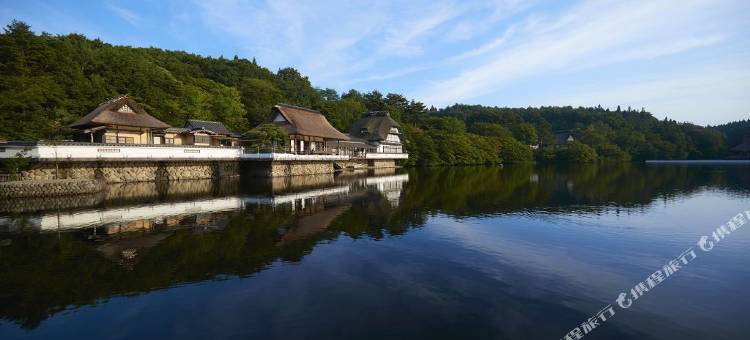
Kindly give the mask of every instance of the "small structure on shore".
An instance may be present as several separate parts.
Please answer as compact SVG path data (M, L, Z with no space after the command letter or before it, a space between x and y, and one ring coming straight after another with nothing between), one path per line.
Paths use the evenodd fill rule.
M364 113L362 118L355 122L351 127L349 136L352 141L360 141L371 146L377 153L403 153L403 135L401 131L401 126L394 120L390 116L389 111L372 111Z
M183 128L173 128L171 127L155 133L154 144L168 144L185 145L208 146L240 146L240 139L241 135L239 133L231 132L223 123L215 121L206 121L202 120L188 119Z
M75 136L75 140L83 142L100 143L139 144L153 144L153 132L171 127L147 113L133 98L126 95L117 97L102 103L90 113L68 126L78 130Z
M271 122L281 127L288 134L290 141L290 148L292 153L301 153L320 154L333 153L334 151L330 146L349 139L347 136L335 129L321 112L310 109L284 104L277 104L272 108Z
M557 148L562 147L566 145L575 141L575 139L570 131L557 131L553 133L553 138L551 143L541 145L544 147L550 147Z

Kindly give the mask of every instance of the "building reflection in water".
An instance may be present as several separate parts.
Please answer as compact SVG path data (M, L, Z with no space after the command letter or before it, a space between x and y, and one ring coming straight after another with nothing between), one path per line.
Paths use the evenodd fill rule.
M714 169L633 167L624 165L616 167L595 167L576 169L533 167L492 167L419 169L353 172L329 175L221 182L194 181L113 185L99 195L21 200L0 203L0 252L7 275L0 275L0 288L13 294L0 294L0 319L16 322L26 329L32 329L51 316L69 308L93 304L113 296L138 294L188 283L252 275L270 267L278 261L295 262L310 254L316 246L342 236L378 240L425 226L430 215L436 213L457 217L484 216L532 211L536 214L599 214L613 209L617 215L647 209L656 202L713 188L723 188L735 196L746 197L750 192L747 168Z
M75 197L80 206L60 208L58 202L45 202L32 199L24 204L5 206L5 215L0 215L0 231L11 232L29 231L52 232L74 231L85 234L87 240L94 243L96 249L106 257L128 267L132 266L142 255L178 230L190 230L194 232L203 232L224 229L231 218L244 212L270 206L276 213L294 216L294 224L278 228L279 237L278 246L314 235L326 229L329 224L351 207L351 201L363 196L369 189L378 192L394 207L398 206L399 197L404 183L408 181L408 174L394 175L395 169L375 174L364 172L337 177L331 174L267 179L248 182L239 190L237 181L227 183L211 181L185 181L161 183L112 184L94 197ZM23 207L20 212L13 213L13 207Z

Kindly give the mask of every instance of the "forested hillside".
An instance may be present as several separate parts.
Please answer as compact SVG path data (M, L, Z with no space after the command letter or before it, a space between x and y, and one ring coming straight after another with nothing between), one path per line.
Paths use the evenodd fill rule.
M315 88L307 78L291 67L272 72L251 60L239 58L210 58L179 51L115 46L76 34L57 36L33 33L28 25L13 21L0 36L0 139L61 139L71 134L66 125L95 108L102 101L121 94L132 95L154 116L174 126L181 126L187 118L224 121L234 131L246 132L265 120L274 104L280 102L317 109L324 113L335 127L344 131L366 110L388 110L396 120L404 124L411 164L426 165L451 164L473 164L537 160L579 162L607 159L617 160L661 158L722 158L727 151L726 137L719 130L686 123L656 119L646 111L629 109L610 111L599 108L548 107L534 108L501 108L465 105L455 105L439 110L394 93L384 95L377 91L363 93L353 90L340 95L336 90ZM529 145L550 142L554 131L570 130L578 141L565 148L530 150Z

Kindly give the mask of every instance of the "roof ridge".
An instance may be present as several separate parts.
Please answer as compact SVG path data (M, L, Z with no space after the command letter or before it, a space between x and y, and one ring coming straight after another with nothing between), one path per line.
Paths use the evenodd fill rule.
M191 118L186 120L190 121L194 121L207 122L217 123L221 123L224 124L220 121L212 121L208 120L194 119Z
M276 106L283 106L287 107L301 110L313 113L323 114L320 111L312 109L294 105L282 103L277 103Z
M129 98L129 95L125 94L124 95L120 95L104 101L99 104L99 106L106 104L112 103L125 98Z

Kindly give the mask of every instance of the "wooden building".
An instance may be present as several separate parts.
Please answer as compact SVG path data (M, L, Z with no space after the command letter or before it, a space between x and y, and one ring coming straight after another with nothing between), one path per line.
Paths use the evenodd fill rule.
M272 110L271 121L282 128L289 135L291 152L296 153L322 154L334 152L335 147L331 149L331 145L335 145L342 141L347 141L348 137L333 127L322 113L314 110L285 104L276 104Z
M401 130L401 126L394 120L390 116L389 112L385 111L373 111L364 113L362 118L355 122L350 129L350 138L352 142L360 141L367 144L373 152L382 153L403 153L403 134Z
M151 116L143 109L130 96L121 96L101 103L96 109L68 126L77 130L75 140L84 142L101 143L140 144L154 144L154 131L165 129L171 126Z
M201 146L240 146L240 134L229 131L223 123L215 121L209 121L188 119L183 128L169 128L156 132L154 142L156 144L192 145Z

